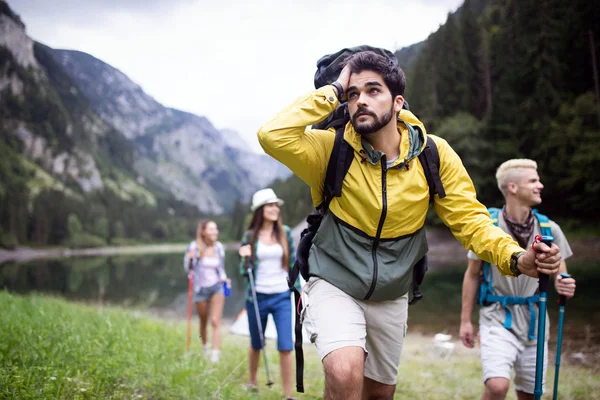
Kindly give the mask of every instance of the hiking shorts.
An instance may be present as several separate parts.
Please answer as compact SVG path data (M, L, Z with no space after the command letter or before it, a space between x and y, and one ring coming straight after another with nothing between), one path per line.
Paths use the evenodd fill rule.
M533 394L535 387L535 377L537 345L535 341L524 342L518 338L508 330L501 326L482 325L480 327L481 357L482 361L483 377L484 383L491 378L498 377L505 378L510 381L511 373L511 369L514 368L515 372L514 384L517 391ZM542 390L545 390L546 375L548 356L548 341L546 340L545 345Z
M223 283L220 282L216 284L209 287L201 287L198 292L194 292L193 301L194 303L207 301L215 294L219 294L224 293Z
M257 299L263 335L265 333L269 315L270 313L273 317L277 334L277 345L278 351L293 351L292 322L292 309L291 292L287 290L284 292L271 294L257 293ZM256 350L262 349L262 345L259 332L254 304L250 301L246 301L246 309L248 320L252 348Z
M341 348L354 346L361 347L367 355L365 363L364 376L383 384L392 385L396 384L400 359L407 327L408 301L408 294L391 301L371 301L357 300L326 281L316 277L311 277L302 290L303 314L303 323L312 343L316 345L317 351L322 360L331 352Z

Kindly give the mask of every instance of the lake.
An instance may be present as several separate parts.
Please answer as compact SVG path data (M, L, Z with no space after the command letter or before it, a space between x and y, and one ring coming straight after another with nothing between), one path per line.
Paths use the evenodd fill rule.
M187 312L187 292L188 286L187 275L183 269L183 253L127 255L69 258L33 261L22 263L11 262L0 265L0 287L11 292L22 294L36 292L64 297L70 300L98 303L100 305L114 305L142 309L152 309L179 314L185 317ZM226 255L226 271L232 282L232 292L225 305L224 318L234 318L244 306L243 281L238 269L238 258L236 252L228 251Z
M8 263L0 265L0 288L19 294L37 292L100 305L114 305L145 310L151 310L171 316L186 318L187 309L187 277L183 268L183 254L179 253L165 254L128 255L40 260L23 263ZM421 288L425 299L409 308L409 330L426 333L445 332L458 336L462 281L466 262L460 265L429 271ZM600 347L600 263L588 261L584 263L569 265L569 270L577 280L576 297L567 304L564 346L598 355ZM224 319L232 322L244 307L245 296L243 279L239 273L239 258L235 251L226 251L226 271L232 282L232 292L225 302ZM555 336L558 306L556 293L550 284L549 301L549 310L551 318L551 335ZM477 321L477 305L472 320Z

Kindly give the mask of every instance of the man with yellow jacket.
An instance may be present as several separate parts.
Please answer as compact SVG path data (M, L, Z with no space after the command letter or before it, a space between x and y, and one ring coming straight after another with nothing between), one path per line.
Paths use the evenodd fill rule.
M426 143L425 127L411 112L402 109L405 78L402 70L375 52L363 51L349 57L336 82L322 87L301 97L260 128L257 136L265 152L284 164L310 186L315 206L323 201L323 184L335 134L331 131L306 128L323 120L336 109L341 99L347 100L350 121L345 128L344 138L354 151L354 159L344 179L341 197L334 197L313 240L309 255L310 277L302 292L304 325L322 360L325 372L325 399L393 399L399 363L406 329L408 298L413 266L427 251L424 223L429 204L429 188L418 158ZM552 275L558 271L561 257L558 247L540 243L526 251L493 224L485 206L478 202L472 182L460 159L445 140L432 136L438 148L440 160L440 175L446 194L444 198L435 197L434 209L459 242L485 260L497 266L502 274L515 276L521 273L534 277L541 273Z

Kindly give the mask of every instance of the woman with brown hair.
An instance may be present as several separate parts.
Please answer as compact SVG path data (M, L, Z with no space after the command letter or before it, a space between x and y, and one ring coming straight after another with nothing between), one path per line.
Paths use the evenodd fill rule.
M200 321L200 337L202 341L204 354L213 362L218 362L220 357L221 320L225 301L224 286L230 286L230 282L225 272L225 254L223 245L217 241L219 231L215 221L200 221L197 228L196 239L190 243L186 252L184 263L185 271L193 271L193 283L194 295L193 299ZM209 315L212 329L212 352L208 342L207 327Z
M252 270L260 319L263 333L265 331L269 313L271 314L275 323L277 334L277 345L280 356L280 369L286 398L292 398L293 361L291 352L293 348L292 327L292 310L291 295L287 282L288 273L295 259L295 250L290 228L282 224L279 206L284 202L277 197L272 189L268 188L255 193L252 200L253 217L247 231L244 235L239 253L242 258L241 273L246 276L248 267ZM248 282L246 305L251 341L249 353L250 382L247 388L257 390L257 373L262 346L256 312L250 287Z

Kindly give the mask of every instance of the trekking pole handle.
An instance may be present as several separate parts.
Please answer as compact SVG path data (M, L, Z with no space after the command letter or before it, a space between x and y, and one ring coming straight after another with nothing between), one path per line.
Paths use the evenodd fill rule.
M559 298L559 306L565 306L566 304L566 296L562 295L560 295ZM571 276L570 274L566 273L560 273L560 276L563 278L570 278Z
M546 292L548 291L548 287L549 277L547 274L540 274L539 277L539 291L542 292ZM534 239L532 246L536 243L538 242L542 242L546 244L546 245L550 247L555 239L551 236L547 236L537 235Z

